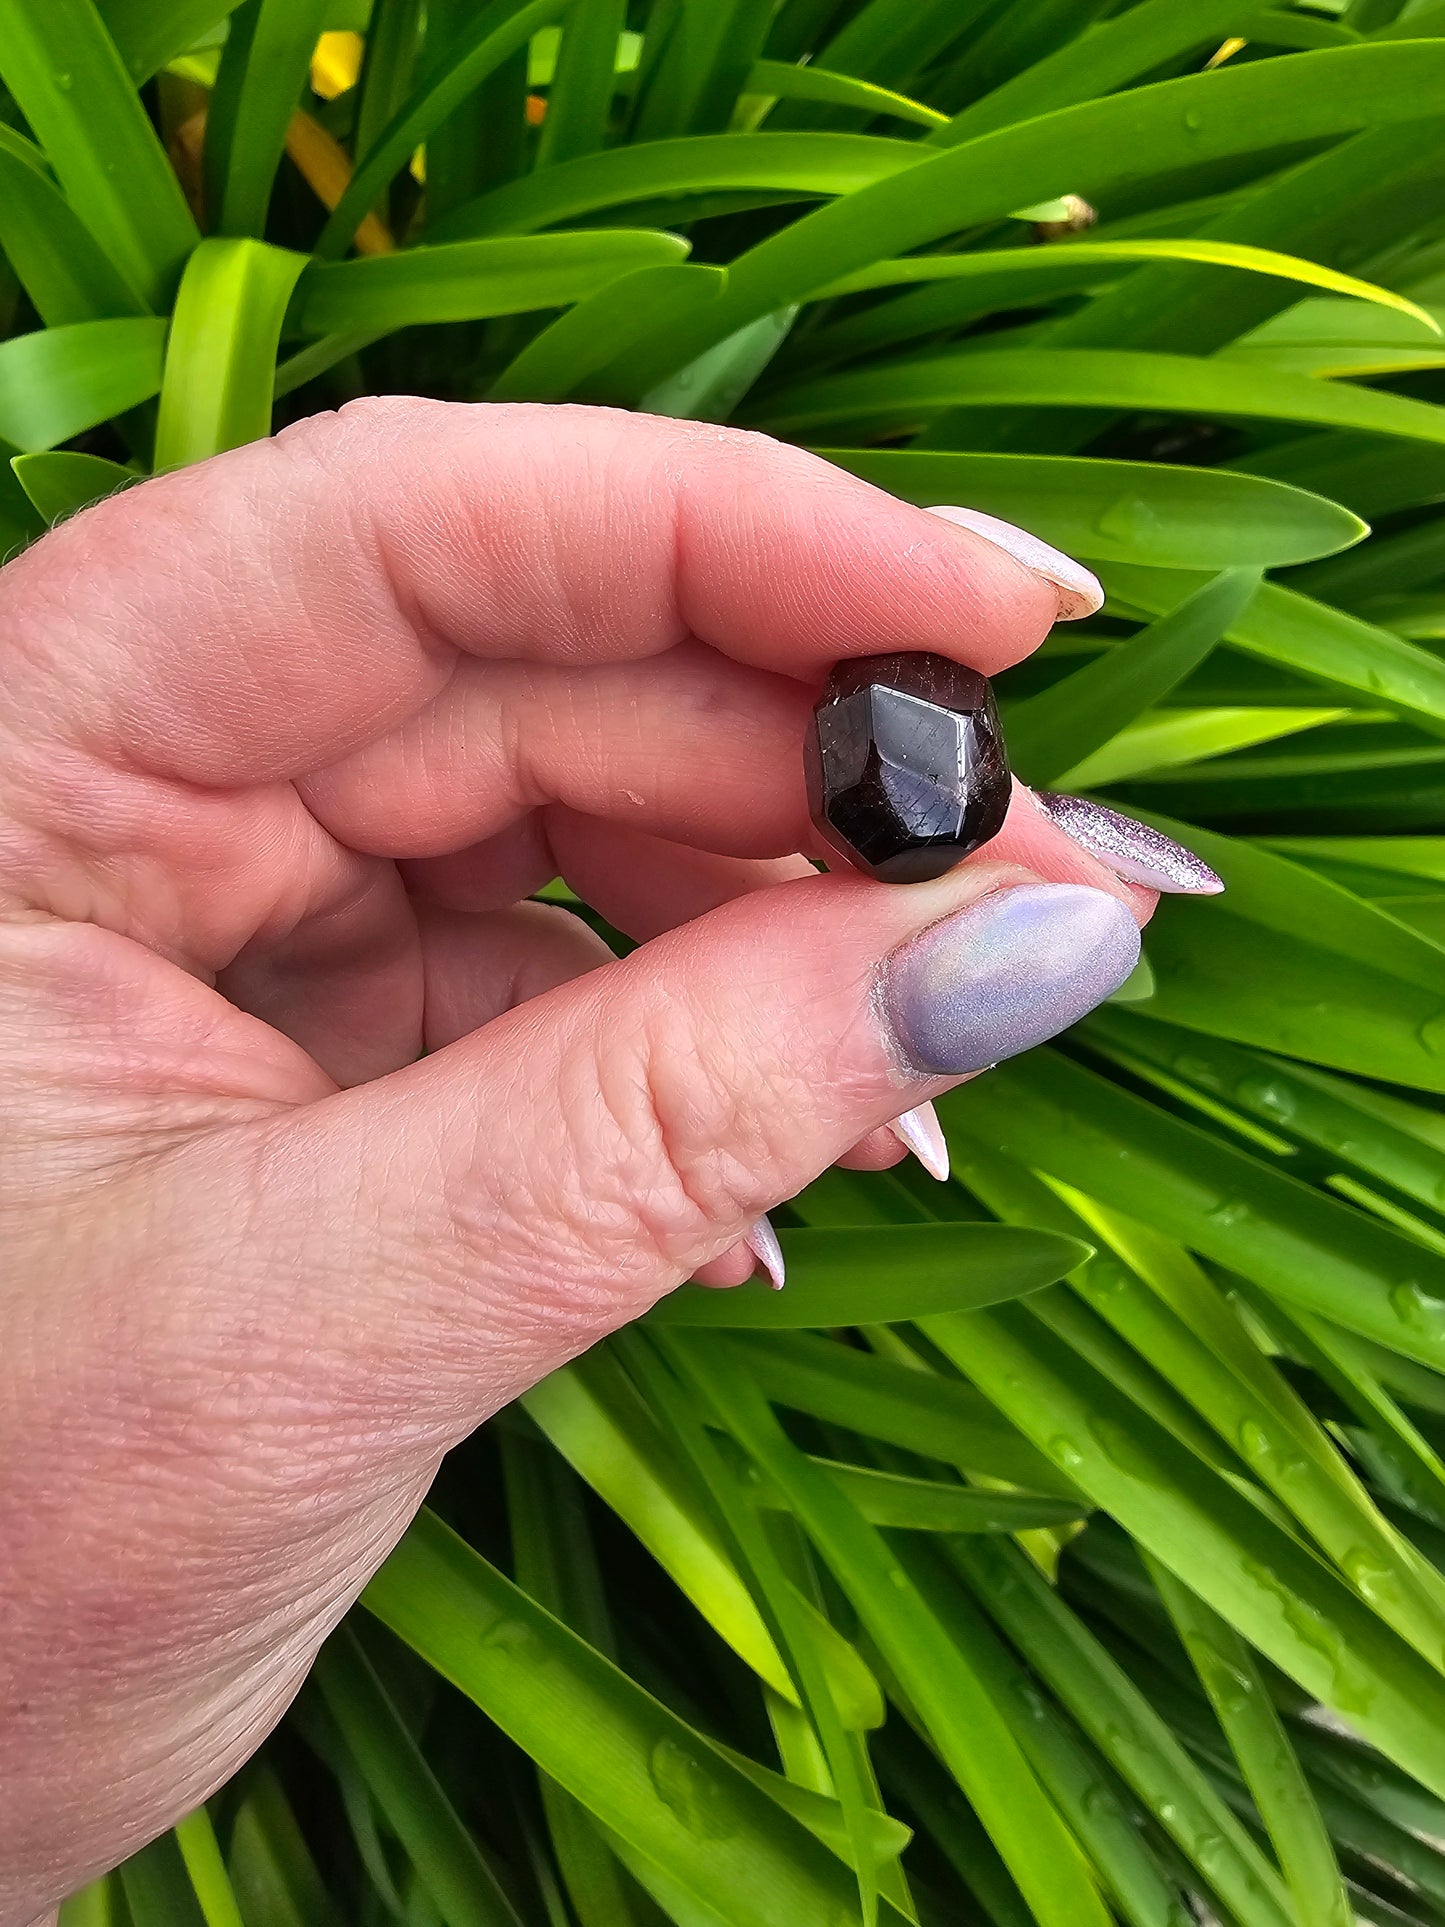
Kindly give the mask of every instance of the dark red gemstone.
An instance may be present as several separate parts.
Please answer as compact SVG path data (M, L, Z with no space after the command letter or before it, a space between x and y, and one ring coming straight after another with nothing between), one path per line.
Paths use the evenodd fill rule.
M805 746L805 769L812 820L828 844L855 867L887 882L914 882L941 875L996 835L1003 825L1010 798L1010 773L991 686L981 673L932 653L903 653L850 659L837 664L816 706Z

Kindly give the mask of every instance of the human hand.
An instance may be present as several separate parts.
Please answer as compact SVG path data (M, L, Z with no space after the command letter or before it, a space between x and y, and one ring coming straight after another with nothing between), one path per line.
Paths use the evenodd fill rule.
M0 722L0 1216L7 1393L0 1416L1 1923L22 1922L194 1806L236 1768L280 1715L321 1643L407 1525L446 1449L509 1399L692 1276L737 1283L753 1269L742 1241L759 1216L845 1154L875 1166L900 1153L880 1127L966 1073L1069 1023L1126 976L1151 895L1116 878L1024 799L987 853L940 881L900 888L812 871L799 746L816 687L840 655L932 648L993 672L1037 646L1059 609L1055 586L990 543L760 437L595 410L368 402L111 499L48 536L0 576L6 699ZM578 919L523 899L557 873L644 947L618 962Z

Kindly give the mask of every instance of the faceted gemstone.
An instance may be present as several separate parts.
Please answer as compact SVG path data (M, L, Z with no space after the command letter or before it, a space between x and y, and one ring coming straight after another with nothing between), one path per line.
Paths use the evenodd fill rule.
M901 653L850 659L837 664L817 704L805 747L805 769L812 820L828 844L855 867L887 882L912 882L942 875L997 834L1002 826L1010 799L1010 777L999 720L989 683L981 673L932 653Z

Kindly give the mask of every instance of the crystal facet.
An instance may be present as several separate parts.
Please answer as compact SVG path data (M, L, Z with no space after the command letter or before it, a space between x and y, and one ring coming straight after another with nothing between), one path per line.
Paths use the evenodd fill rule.
M934 653L902 653L847 659L836 666L817 704L804 751L808 796L814 823L827 843L853 866L887 882L915 882L943 874L999 832L1010 802L1010 776L998 717L989 683L980 673Z

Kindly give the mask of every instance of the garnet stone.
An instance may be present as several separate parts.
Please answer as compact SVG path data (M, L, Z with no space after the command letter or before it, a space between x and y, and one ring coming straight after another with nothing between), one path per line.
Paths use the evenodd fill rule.
M825 840L851 864L887 882L914 882L942 875L999 832L1010 799L1010 776L998 717L988 680L978 672L930 652L852 658L836 665L817 705L804 752L811 817Z

